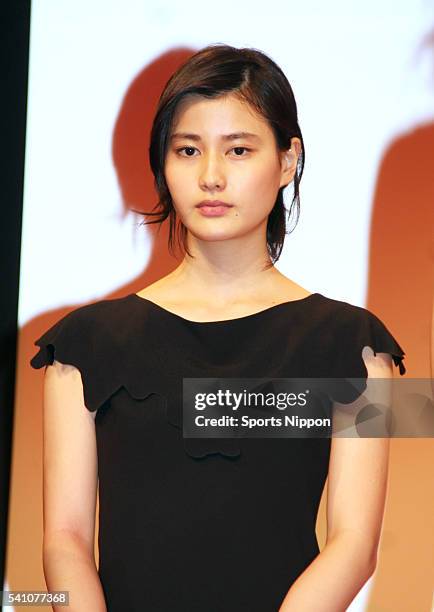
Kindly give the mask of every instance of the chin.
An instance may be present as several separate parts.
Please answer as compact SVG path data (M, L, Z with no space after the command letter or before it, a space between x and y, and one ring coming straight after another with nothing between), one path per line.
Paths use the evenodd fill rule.
M212 231L202 231L190 228L187 228L189 232L195 239L207 242L222 241L238 237L238 235L233 232L221 229L219 232L218 230Z

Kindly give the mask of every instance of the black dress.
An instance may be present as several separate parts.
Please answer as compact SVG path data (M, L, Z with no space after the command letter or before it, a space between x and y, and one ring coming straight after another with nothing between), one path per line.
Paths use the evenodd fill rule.
M318 507L327 476L331 438L279 438L203 439L182 437L182 377L364 377L368 374L361 355L366 344L378 352L390 353L401 375L406 371L402 360L405 353L379 318L366 309L316 293L301 299L282 303L253 314L230 320L207 322L192 322L134 294L81 306L64 316L34 343L41 348L30 362L35 369L57 361L76 366L81 372L86 408L97 412L95 420L99 479L99 573L109 612L276 612L292 583L319 553L315 530Z

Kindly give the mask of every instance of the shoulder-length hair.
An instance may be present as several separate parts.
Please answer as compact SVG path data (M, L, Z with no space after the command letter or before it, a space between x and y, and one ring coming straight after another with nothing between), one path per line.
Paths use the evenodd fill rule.
M293 181L293 196L289 212L285 208L283 196L284 185L279 189L274 206L267 220L267 248L273 264L280 256L287 230L286 213L289 219L296 207L296 225L300 214L299 186L304 166L305 153L303 140L298 121L296 101L290 84L283 72L273 60L262 52L253 48L237 48L220 42L205 47L197 52L178 68L168 81L159 99L151 130L149 153L150 166L154 176L154 183L159 200L152 210L159 209L159 212L139 212L146 216L156 216L156 219L144 223L161 223L169 216L169 250L173 255L174 233L180 247L191 256L187 247L187 229L181 221L177 224L176 213L164 174L165 161L175 114L180 102L188 96L215 98L222 95L232 94L247 102L267 120L274 133L277 149L281 151L291 148L291 137L298 137L302 144Z

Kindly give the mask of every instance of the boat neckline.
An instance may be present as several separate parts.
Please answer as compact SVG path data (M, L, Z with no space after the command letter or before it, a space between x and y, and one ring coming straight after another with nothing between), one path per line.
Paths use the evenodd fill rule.
M188 319L171 311L147 298L141 296L136 293L130 293L127 297L143 302L170 316L189 324L201 326L207 326L226 324L257 318L264 315L269 314L275 310L284 307L288 307L292 305L302 304L310 301L314 298L320 297L322 294L315 292L303 298L281 302L254 313L230 319L207 321L196 321Z

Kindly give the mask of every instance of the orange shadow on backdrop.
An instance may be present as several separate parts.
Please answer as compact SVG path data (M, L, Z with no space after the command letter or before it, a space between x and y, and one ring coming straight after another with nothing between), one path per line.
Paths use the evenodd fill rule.
M369 291L366 306L381 317L406 351L407 377L431 377L429 352L432 309L432 242L430 232L432 221L429 206L434 190L428 167L434 141L434 128L426 126L400 139L387 151L380 169L373 209L369 271ZM412 610L428 610L432 586L429 571L433 564L434 537L428 509L433 507L433 491L428 488L432 478L430 467L434 462L434 450L430 440L393 440L391 447L390 478L384 527L377 571L368 609L373 612L408 612L410 603ZM29 361L37 350L32 342L68 312L83 304L73 304L47 312L33 319L21 329L19 337L6 574L9 588L13 590L46 590L42 562L42 406L43 370L37 371L30 368ZM126 213L131 208L150 211L157 200L147 159L150 126L159 95L168 77L195 51L182 47L162 55L139 73L128 88L119 111L113 135L113 158ZM110 299L136 292L173 270L180 262L167 253L167 221L158 232L158 225L143 226L143 239L152 241L152 249L148 265L136 279L101 298ZM317 524L318 539L321 549L325 543L326 526L325 503L327 485L323 492ZM95 538L95 553L98 561L98 552Z

